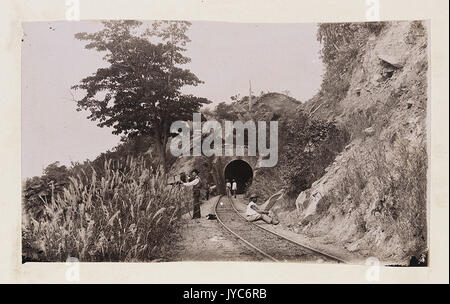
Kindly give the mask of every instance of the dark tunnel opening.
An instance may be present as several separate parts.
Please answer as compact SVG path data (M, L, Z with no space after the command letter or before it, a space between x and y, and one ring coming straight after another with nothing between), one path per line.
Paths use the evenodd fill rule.
M227 164L224 174L225 176L225 180L229 180L231 184L233 179L235 179L237 183L237 194L243 194L247 190L250 185L252 181L253 175L253 170L249 164L245 161L241 160L234 160Z

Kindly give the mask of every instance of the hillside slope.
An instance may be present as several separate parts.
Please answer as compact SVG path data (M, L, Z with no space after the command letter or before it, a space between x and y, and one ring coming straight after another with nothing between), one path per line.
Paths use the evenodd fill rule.
M409 264L412 257L424 258L427 250L426 187L427 163L426 138L427 78L427 37L424 25L419 22L398 22L386 24L380 33L370 35L359 57L355 57L355 67L352 72L346 95L342 100L334 100L320 93L304 105L304 109L313 118L334 121L351 133L351 141L327 169L325 174L297 198L295 211L281 213L282 220L289 223L295 231L317 238L319 242L339 244L347 250L361 256L375 256L387 264Z

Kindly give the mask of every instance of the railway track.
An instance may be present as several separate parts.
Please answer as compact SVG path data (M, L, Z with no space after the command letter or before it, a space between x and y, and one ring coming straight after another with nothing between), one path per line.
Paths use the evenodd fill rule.
M216 216L220 224L227 230L259 254L270 260L278 262L289 261L303 262L336 263L340 263L343 261L319 251L303 246L276 233L246 220L237 210L234 205L232 199L226 196L221 196L215 206L215 210Z

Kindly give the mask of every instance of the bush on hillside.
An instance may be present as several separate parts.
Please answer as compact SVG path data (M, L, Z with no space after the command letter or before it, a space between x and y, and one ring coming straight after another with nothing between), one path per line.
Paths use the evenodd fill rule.
M220 121L222 120L235 121L239 119L239 117L235 110L235 107L231 104L227 104L223 102L222 102L218 104L214 110L213 114L216 119Z
M279 161L285 187L289 195L293 197L297 195L301 192L311 187L312 183L319 178L325 173L325 169L334 159L337 154L342 150L349 139L348 133L338 128L334 123L317 120L311 120L303 111L298 110L294 118L289 119L283 122L281 131L282 135L280 147L282 147L280 152Z
M24 209L35 218L41 218L44 214L45 204L51 201L51 200L54 195L61 194L63 190L69 183L69 175L70 173L66 166L60 166L59 162L55 162L45 167L42 177L36 177L28 178L25 182L23 194L23 199Z

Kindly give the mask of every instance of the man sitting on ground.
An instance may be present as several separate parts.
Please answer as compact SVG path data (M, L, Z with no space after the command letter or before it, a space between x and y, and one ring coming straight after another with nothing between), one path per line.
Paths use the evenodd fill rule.
M280 222L278 220L274 219L268 215L269 213L270 212L259 209L256 203L257 203L257 197L259 197L255 194L251 194L249 204L247 205L246 214L247 221L251 222L255 221L260 220L260 219L269 224L272 224L276 225Z

